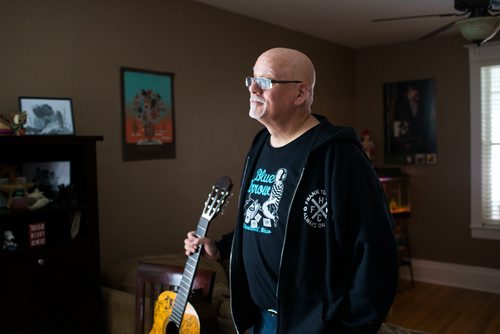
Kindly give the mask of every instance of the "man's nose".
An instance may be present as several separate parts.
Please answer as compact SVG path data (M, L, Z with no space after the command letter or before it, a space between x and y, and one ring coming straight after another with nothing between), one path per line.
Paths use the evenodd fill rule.
M262 90L258 84L257 84L254 80L251 85L248 88L250 93L256 95L260 95L262 92Z

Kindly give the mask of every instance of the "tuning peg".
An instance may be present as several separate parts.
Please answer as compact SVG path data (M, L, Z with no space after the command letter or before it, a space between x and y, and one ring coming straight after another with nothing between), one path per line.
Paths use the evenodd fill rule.
M220 214L223 215L224 215L225 210L224 212L225 207L229 204L230 200L233 196L234 194L231 192L227 194L225 200L225 204L222 206Z

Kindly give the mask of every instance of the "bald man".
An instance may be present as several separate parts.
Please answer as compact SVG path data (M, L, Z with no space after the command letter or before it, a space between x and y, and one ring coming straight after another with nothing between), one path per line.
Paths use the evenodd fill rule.
M397 249L392 230L392 221L379 180L363 150L353 129L333 125L324 117L311 113L316 75L312 61L304 54L296 50L275 47L259 56L253 68L253 76L245 78L245 82L250 94L250 107L249 116L263 124L265 128L257 134L247 156L242 182L237 223L234 230L216 242L207 238L197 238L194 232L189 232L184 242L186 254L191 255L202 243L204 257L217 260L230 259L231 312L237 333L376 333L392 303L397 285Z

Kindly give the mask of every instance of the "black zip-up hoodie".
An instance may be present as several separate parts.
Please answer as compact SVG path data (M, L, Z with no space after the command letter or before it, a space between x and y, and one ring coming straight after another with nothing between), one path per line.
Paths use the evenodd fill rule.
M355 132L352 128L333 126L325 117L314 115L320 122L293 197L286 228L277 287L278 333L376 333L391 306L397 287L398 268L397 261L397 248L393 232L393 224L379 180L361 147ZM242 333L256 323L260 310L251 300L242 257L243 203L251 174L260 151L270 134L264 129L257 134L248 155L243 177L239 205L239 219L234 231L217 243L223 259L230 256L230 274L231 308L233 319L238 332ZM326 199L327 205L318 206L317 195ZM319 209L326 219L317 220L321 215L315 214Z

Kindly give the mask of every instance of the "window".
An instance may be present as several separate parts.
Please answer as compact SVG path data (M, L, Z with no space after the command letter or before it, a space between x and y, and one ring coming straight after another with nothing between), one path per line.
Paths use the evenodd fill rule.
M471 47L469 51L471 95L471 235L476 238L495 239L500 239L500 43L489 43L479 48Z

